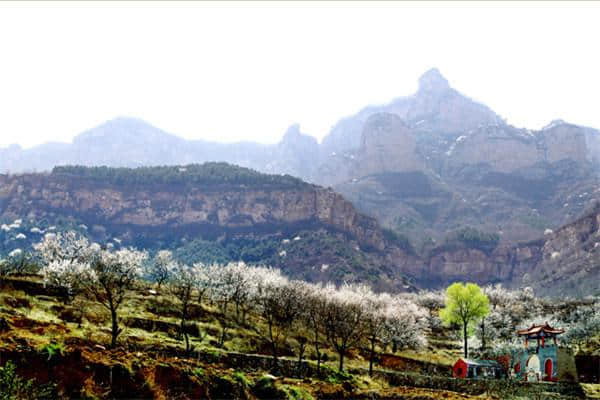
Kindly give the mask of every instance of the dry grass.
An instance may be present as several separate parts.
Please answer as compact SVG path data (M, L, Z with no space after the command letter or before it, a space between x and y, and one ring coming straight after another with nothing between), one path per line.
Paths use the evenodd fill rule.
M586 398L591 399L600 399L600 384L581 384L581 386L585 392L586 396Z

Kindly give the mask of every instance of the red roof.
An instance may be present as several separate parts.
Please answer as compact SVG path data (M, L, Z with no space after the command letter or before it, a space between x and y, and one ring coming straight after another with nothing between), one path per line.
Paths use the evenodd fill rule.
M518 335L529 335L538 334L542 331L549 334L560 334L566 332L562 329L558 328L552 328L547 322L543 325L537 325L533 324L530 328L517 331Z

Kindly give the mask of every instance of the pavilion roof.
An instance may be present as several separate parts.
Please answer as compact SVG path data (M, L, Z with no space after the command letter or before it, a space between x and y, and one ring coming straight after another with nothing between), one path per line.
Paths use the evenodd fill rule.
M547 322L542 325L531 324L533 325L529 328L517 331L517 335L533 335L538 334L542 331L549 334L560 334L565 332L563 329L551 327Z

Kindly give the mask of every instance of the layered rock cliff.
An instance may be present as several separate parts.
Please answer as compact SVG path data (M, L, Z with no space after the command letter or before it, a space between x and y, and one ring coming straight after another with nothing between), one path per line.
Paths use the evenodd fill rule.
M272 265L295 277L315 281L369 281L377 287L393 290L407 290L404 274L392 265L386 265L385 252L397 246L387 239L375 219L358 213L351 203L332 190L308 184L290 176L266 175L249 170L220 163L209 163L202 165L132 169L65 167L48 174L0 175L0 222L7 223L18 219L36 230L24 230L23 239L39 237L39 233L60 226L85 227L85 232L95 240L152 249L171 248L187 256L190 262L212 260L242 260ZM23 245L25 241L15 242L8 229L0 232L0 254L3 244Z
M251 185L236 182L210 185L197 185L182 183L141 183L134 185L118 185L65 173L29 174L14 176L0 175L0 217L6 219L26 217L41 220L54 213L60 213L75 216L83 221L91 219L110 225L138 229L161 227L176 230L191 226L237 230L264 225L320 224L351 234L361 244L382 251L385 246L382 232L375 220L358 213L350 203L332 190L305 184L282 188L259 184ZM185 175L187 167L181 167L181 174Z

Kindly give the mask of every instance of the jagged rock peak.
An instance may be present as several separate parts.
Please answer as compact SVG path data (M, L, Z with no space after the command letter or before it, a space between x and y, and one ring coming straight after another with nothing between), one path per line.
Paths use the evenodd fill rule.
M449 84L447 80L440 72L437 68L432 68L424 73L419 79L419 91L430 92L437 92L445 90L449 88Z
M300 125L297 123L293 123L295 124L290 125L286 131L284 135L284 139L302 135L301 131L300 130Z
M288 128L282 139L280 143L287 145L295 145L300 143L311 144L317 145L317 141L314 137L307 134L301 132L299 124L295 123Z

